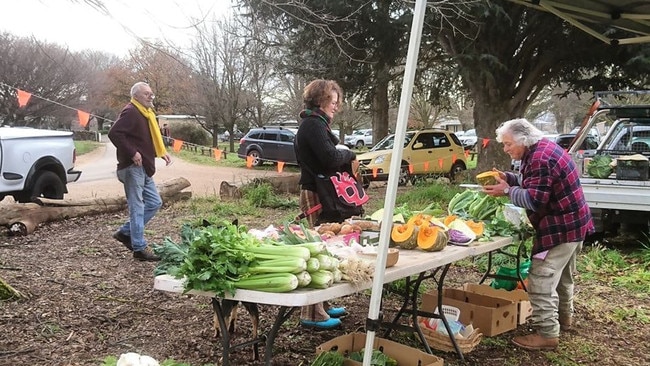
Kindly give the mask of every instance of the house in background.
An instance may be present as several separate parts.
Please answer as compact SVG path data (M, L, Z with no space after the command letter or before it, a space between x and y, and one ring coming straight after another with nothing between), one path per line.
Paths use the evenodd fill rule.
M461 122L457 119L449 118L445 118L434 124L433 128L438 128L446 130L453 132L457 132L462 130L462 126Z
M196 115L157 115L158 122L161 129L163 125L166 124L171 128L176 124L189 123L195 123L201 125L205 125L205 117Z

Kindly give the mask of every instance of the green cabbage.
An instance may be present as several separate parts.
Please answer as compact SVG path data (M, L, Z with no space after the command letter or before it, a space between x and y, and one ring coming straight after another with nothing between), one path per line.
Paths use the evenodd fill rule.
M589 163L587 167L587 172L589 176L596 178L607 178L613 173L613 169L611 166L612 160L611 156L607 155L595 155Z

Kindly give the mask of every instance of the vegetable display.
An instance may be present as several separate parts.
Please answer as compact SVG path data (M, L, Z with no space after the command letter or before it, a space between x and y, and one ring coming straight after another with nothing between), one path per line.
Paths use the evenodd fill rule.
M155 270L156 274L167 273L177 278L184 278L185 289L213 292L222 298L226 293L232 295L238 289L244 289L271 292L288 292L300 287L326 288L342 278L339 268L339 260L327 253L325 245L318 236L303 228L300 233L287 233L286 240L291 245L271 240L261 240L248 233L245 227L228 224L219 226L213 225L196 228L184 224L181 235L182 241L179 245L167 237L157 252L162 258Z
M608 155L604 154L602 155L595 155L589 162L587 166L587 172L589 176L596 178L604 179L609 177L614 171L611 165L613 159Z

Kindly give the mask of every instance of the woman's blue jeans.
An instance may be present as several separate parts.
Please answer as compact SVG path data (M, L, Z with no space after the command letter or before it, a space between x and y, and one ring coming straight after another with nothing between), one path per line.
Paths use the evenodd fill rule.
M116 171L118 180L123 183L126 197L129 214L129 220L122 225L120 232L126 235L130 236L132 246L134 251L140 251L144 250L147 244L144 238L144 227L155 215L162 205L162 201L152 177L149 177L145 172L143 166L130 165L132 166Z

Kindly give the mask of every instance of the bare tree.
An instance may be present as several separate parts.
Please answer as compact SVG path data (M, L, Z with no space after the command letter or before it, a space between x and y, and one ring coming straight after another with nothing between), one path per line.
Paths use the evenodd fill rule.
M0 113L5 116L4 123L11 125L63 129L70 129L72 120L76 118L75 109L83 105L88 81L88 65L82 54L70 52L66 49L51 43L40 42L34 39L22 37L17 37L7 33L0 33L0 53L4 56L0 58ZM33 94L27 106L19 109L16 96L18 88Z
M246 52L246 45L241 34L241 30L233 20L221 20L213 19L196 25L197 37L192 47L202 99L205 107L204 111L207 118L206 125L213 133L213 145L216 146L218 142L218 133L220 126L231 132L235 131L235 126L249 114L249 109L252 105L251 98L246 88L250 69L249 59L241 56ZM235 150L231 139L231 151Z

